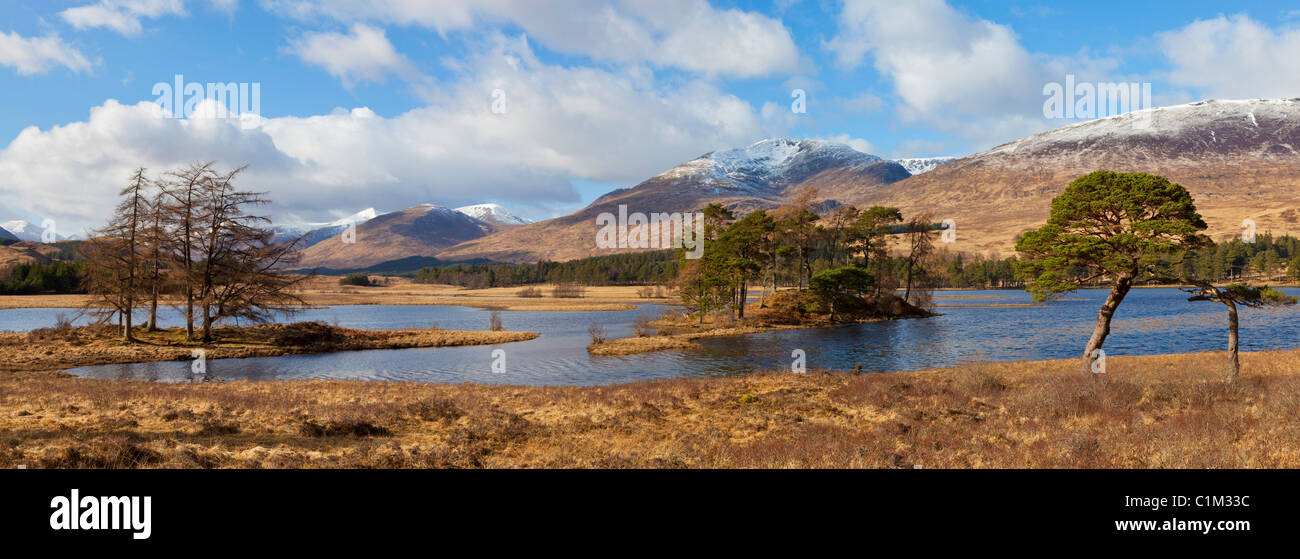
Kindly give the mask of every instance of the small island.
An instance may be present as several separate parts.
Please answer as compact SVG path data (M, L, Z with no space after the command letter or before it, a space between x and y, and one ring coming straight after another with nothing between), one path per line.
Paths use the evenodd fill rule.
M473 331L438 329L360 330L329 325L319 322L301 322L289 324L273 324L241 327L231 326L214 327L212 342L187 341L184 328L149 329L142 326L133 330L134 342L125 342L118 327L106 325L75 327L66 324L25 333L0 332L0 358L8 371L47 371L93 365L189 360L194 359L196 350L202 350L205 359L246 358L361 350L424 348L496 344L535 339L539 333L495 330Z

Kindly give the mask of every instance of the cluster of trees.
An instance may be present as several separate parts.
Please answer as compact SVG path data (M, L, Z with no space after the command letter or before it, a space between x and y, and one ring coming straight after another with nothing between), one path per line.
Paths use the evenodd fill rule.
M1192 261L1199 255L1227 255L1241 249L1232 243L1216 246L1201 232L1208 228L1186 188L1158 176L1141 173L1094 172L1076 179L1052 203L1050 219L1040 228L1022 235L1015 248L1025 257L1016 263L1017 273L1029 282L1028 289L1037 300L1046 300L1100 280L1110 285L1110 291L1098 314L1096 324L1085 348L1082 364L1085 373L1094 372L1115 312L1135 284L1154 283L1191 285L1189 301L1210 301L1225 304L1229 313L1229 375L1235 379L1239 369L1237 353L1237 308L1296 303L1296 299L1274 290L1237 283L1225 286L1216 285L1216 281L1233 278L1231 268L1200 270ZM1208 273L1212 278L1195 277L1200 273ZM1216 256L1206 264L1218 265ZM1276 248L1270 242L1263 251Z
M1215 281L1238 281L1247 279L1300 281L1300 239L1288 236L1275 237L1268 232L1257 236L1252 242L1245 242L1238 237L1226 242L1181 251L1167 259L1168 266L1174 271L1173 275Z
M287 305L303 304L293 288L306 277L281 272L296 261L298 241L275 243L268 218L249 214L250 208L268 203L261 193L237 190L233 181L245 168L221 173L209 161L173 170L157 179L150 178L143 167L134 171L108 224L90 235L80 248L85 261L85 288L93 297L87 308L105 321L116 315L121 322L123 339L133 341L133 311L141 307L149 308L148 329L156 329L159 304L178 306L185 314L187 340L212 341L212 324L227 318L257 322L270 321L275 311ZM196 320L200 322L201 334L196 336Z
M703 320L704 315L726 309L742 320L750 286L765 285L771 292L782 286L811 291L812 298L834 317L843 305L864 295L875 295L905 287L904 299L924 305L934 281L931 262L934 252L933 232L940 228L924 215L905 222L898 208L874 207L863 210L850 206L840 206L824 217L812 211L816 190L806 189L787 204L772 211L759 210L737 219L733 213L716 203L703 208L705 250L700 259L682 259L676 285L683 302ZM907 251L899 260L887 255L887 236L900 233L907 236Z
M414 281L421 283L457 285L470 288L507 287L541 283L596 285L642 285L667 283L676 275L678 267L677 259L671 250L590 257L561 263L544 261L533 264L492 263L480 264L457 264L424 268L416 272Z
M0 294L72 293L83 293L82 265L76 262L52 262L48 263L30 263L18 264L0 276Z

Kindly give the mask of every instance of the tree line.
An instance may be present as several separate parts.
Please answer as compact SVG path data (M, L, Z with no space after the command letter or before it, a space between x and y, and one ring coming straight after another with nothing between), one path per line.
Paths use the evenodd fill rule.
M668 283L676 274L678 266L677 258L670 250L600 256L563 262L542 261L532 264L495 263L457 264L422 268L415 273L414 282L421 283L454 285L475 289L494 287L509 287L542 283L565 284L578 284L594 286L613 285L651 285Z
M159 305L171 305L181 310L186 318L186 340L212 341L212 325L226 319L266 322L285 306L303 304L293 288L307 277L282 273L284 268L296 262L298 241L276 242L268 218L248 213L252 208L269 203L262 193L238 190L233 182L245 168L221 172L211 162L199 163L169 171L157 178L151 178L143 167L135 170L119 194L121 199L107 225L95 231L79 247L85 262L84 288L93 296L86 309L104 321L119 318L123 339L135 342L133 316L135 309L148 308L147 330L156 330Z

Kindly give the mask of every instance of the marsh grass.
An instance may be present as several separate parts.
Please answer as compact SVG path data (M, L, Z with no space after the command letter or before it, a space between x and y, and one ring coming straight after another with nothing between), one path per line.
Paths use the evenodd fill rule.
M116 468L303 467L688 467L1039 468L1300 468L1300 370L1300 351L1243 354L1243 377L1236 383L1224 380L1221 353L1110 358L1108 374L1088 377L1076 373L1077 360L966 365L944 370L874 374L811 372L676 379L597 387L534 387L339 381L294 381L187 384L92 380L45 373L0 373L0 467Z

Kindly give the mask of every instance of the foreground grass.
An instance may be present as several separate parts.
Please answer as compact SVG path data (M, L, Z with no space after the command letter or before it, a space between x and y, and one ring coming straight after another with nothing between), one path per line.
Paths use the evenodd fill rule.
M375 349L399 349L494 344L526 340L538 337L536 332L468 331L436 329L360 330L330 326L319 322L244 327L218 327L213 329L215 340L207 344L186 341L183 328L162 329L151 333L140 327L133 332L139 343L124 343L117 328L106 326L40 329L29 333L0 332L0 371L44 371L90 365L182 360L193 359L193 350L202 348L207 359L254 357Z
M115 468L140 467L841 467L894 468L1079 467L1083 468L1298 467L1300 457L1300 351L1243 354L1244 376L1237 384L1222 381L1222 353L1108 359L1109 374L1086 379L1077 372L1077 360L972 365L945 370L883 374L791 373L666 380L600 387L529 387L338 381L235 382L180 385L132 381L99 381L42 373L0 374L0 467Z

